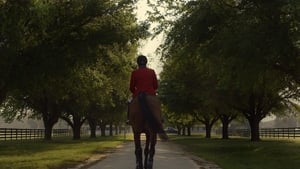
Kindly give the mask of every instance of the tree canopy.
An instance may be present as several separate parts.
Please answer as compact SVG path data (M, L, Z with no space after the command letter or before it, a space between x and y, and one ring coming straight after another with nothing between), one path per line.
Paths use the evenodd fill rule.
M165 76L162 80L163 84L182 86L187 86L184 92L189 94L189 96L200 95L206 92L198 101L197 105L206 105L205 103L215 108L219 105L224 103L242 113L248 120L251 127L251 139L255 141L259 139L259 123L265 116L289 101L290 98L298 99L298 89L299 84L295 76L299 69L299 47L298 43L299 39L299 2L295 1L284 1L280 0L270 1L261 1L243 0L239 1L223 0L222 1L216 0L207 1L203 0L188 1L180 8L175 10L184 12L176 18L167 31L167 37L162 49L164 58L166 62ZM177 69L178 63L182 64L186 64L185 69ZM180 76L182 70L186 72L187 76ZM188 83L183 79L188 79L194 83ZM195 99L190 99L186 102L192 103ZM197 72L199 76L194 76L192 72ZM169 5L170 9L174 9L173 5ZM177 98L165 98L171 100ZM203 85L198 85L199 81ZM170 67L175 70L167 69ZM168 81L172 79L173 82Z
M46 130L46 139L51 139L51 130L58 118L73 119L77 116L83 122L92 107L97 106L98 113L105 113L100 110L106 111L108 106L122 106L118 103L127 99L127 87L126 81L129 76L132 61L137 52L139 40L147 35L148 23L138 23L134 13L134 1L86 0L57 1L35 0L29 0L19 1L9 0L0 2L1 23L0 38L1 62L0 75L1 79L0 86L1 103L5 104L2 115L13 118L28 109L43 118Z

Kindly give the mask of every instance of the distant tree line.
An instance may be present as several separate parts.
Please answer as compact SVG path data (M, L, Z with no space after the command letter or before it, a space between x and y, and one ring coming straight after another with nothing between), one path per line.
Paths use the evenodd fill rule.
M125 119L126 105L128 94L128 78L133 66L133 59L137 52L139 39L147 37L148 23L138 23L133 11L134 5L132 1L87 0L6 0L0 2L0 92L1 116L10 121L28 116L42 119L45 127L45 140L51 140L52 129L59 119L65 120L73 129L73 139L80 139L80 128L85 123L89 124L91 131L91 137L96 137L96 127L99 126L103 129L108 124L118 125Z

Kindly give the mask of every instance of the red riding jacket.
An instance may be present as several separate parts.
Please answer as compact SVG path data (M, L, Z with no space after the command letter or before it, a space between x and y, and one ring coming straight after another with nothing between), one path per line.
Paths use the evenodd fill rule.
M141 92L144 92L150 95L156 95L156 91L158 87L158 83L156 75L154 70L146 67L139 67L138 69L133 71L131 75L130 86L130 90L132 93L134 98L135 97Z

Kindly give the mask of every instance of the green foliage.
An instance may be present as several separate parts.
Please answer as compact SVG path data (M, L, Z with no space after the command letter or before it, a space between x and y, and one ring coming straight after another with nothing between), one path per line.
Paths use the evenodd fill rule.
M183 98L189 101L188 108L196 100L199 107L209 112L215 109L222 109L227 106L226 110L234 109L243 113L248 120L254 132L258 127L259 121L272 111L279 109L287 102L289 98L294 98L298 97L298 89L299 83L296 75L299 69L299 31L298 27L299 19L299 4L295 1L284 1L280 0L270 1L233 1L227 0L223 1L213 0L209 1L203 0L185 2L181 9L175 9L178 11L185 10L171 25L165 42L162 48L162 54L168 64L165 69L166 73L164 78L171 87L175 84L183 88L185 93L190 97ZM186 76L180 76L184 72ZM195 82L190 84L188 80ZM171 4L170 9L174 9Z
M12 120L15 116L22 117L27 114L23 110L29 110L38 116L43 116L44 121L50 121L55 122L60 113L70 111L75 112L83 119L96 105L98 114L104 115L104 111L118 110L119 113L125 108L127 97L127 83L131 67L132 59L136 55L139 39L148 36L148 26L147 22L138 24L133 11L133 1L108 1L88 0L54 1L36 0L16 1L10 0L1 2L0 9L2 20L0 32L0 48L1 52L0 61L1 66L0 71L0 98L8 95L2 115ZM63 114L69 118L70 114Z

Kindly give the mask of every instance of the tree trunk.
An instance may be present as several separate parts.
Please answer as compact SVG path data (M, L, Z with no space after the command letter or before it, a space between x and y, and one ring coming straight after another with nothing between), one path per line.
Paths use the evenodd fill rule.
M189 125L187 128L187 132L188 136L191 136L191 127Z
M183 129L179 126L181 125L177 125L177 131L178 129L177 135L181 135L181 130Z
M251 131L251 141L260 141L259 125L260 121L257 117L252 117L248 118L248 120L250 125Z
M59 117L59 116L55 114L57 113L51 113L53 114L46 112L44 112L43 115L43 121L45 129L44 138L46 140L52 140L52 131L53 127L56 123L58 121Z
M73 140L79 140L81 137L80 132L81 126L79 125L74 124L73 131Z
M222 126L222 139L229 139L228 128L228 126L230 122L228 117L221 117L220 120L221 118Z
M221 114L220 117L222 124L222 139L229 139L229 133L228 128L231 121L237 117L237 115L235 114L228 115L226 114Z
M118 135L119 131L119 126L117 125L115 125L115 135Z
M229 123L227 122L223 123L222 121L222 139L229 139L228 128Z
M58 121L60 114L59 110L55 109L58 108L54 105L51 106L48 101L48 99L45 95L44 99L42 99L39 106L41 107L42 117L45 129L44 138L46 140L51 140L52 138L52 131L53 127Z
M212 119L206 118L204 122L206 131L206 136L204 137L208 138L211 138L211 131L212 127L214 124L218 119L218 117L216 117Z
M90 127L90 138L96 138L96 126L91 127L90 125L91 129Z
M182 135L185 136L186 134L186 127L182 127Z
M211 138L211 131L212 127L214 124L219 118L219 116L210 116L206 114L202 115L197 116L196 114L196 119L205 125L206 134L205 138Z
M206 130L206 134L205 138L211 138L211 130L212 126L208 123L206 123L205 126Z
M247 119L249 123L251 131L250 133L251 141L260 141L259 124L260 122L271 109L271 106L268 107L270 108L267 108L263 101L263 98L258 98L253 95L255 94L252 94L249 99L249 106L248 111L244 111L243 113ZM263 106L264 104L264 108Z
M101 136L106 136L105 129L106 129L106 125L104 124L100 124Z
M90 129L90 138L96 138L96 130L97 124L96 120L89 118L88 121Z
M44 136L44 140L52 140L52 131L54 124L52 124L45 122L47 123L44 122L45 131Z
M113 125L114 124L110 123L109 128L109 136L113 136Z
M75 140L79 140L81 137L81 128L82 124L81 117L79 116L75 113L73 113L73 139Z

